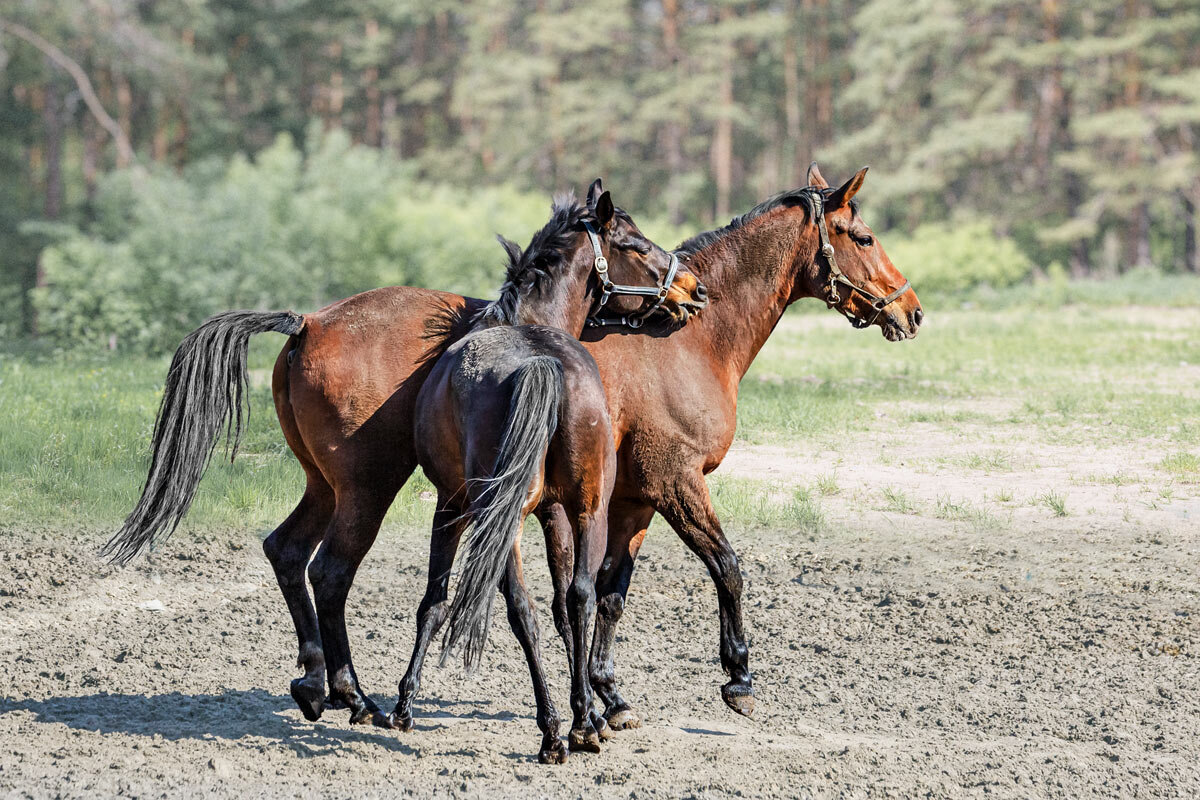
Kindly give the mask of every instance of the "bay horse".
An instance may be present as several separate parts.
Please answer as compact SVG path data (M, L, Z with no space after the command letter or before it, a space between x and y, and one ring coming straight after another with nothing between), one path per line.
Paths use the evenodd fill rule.
M499 238L509 257L509 278L497 301L485 307L477 300L470 314L476 325L550 323L568 332L578 363L595 364L576 339L585 324L660 335L670 328L646 323L665 317L680 326L706 304L706 289L680 261L644 236L627 213L616 207L598 179L589 189L586 208L567 198L555 201L551 220L522 257L519 247ZM249 336L270 330L296 335L298 345L323 328L373 322L372 312L358 307L359 295L325 308L309 321L294 312L228 312L214 316L183 340L172 361L152 438L152 464L138 504L102 552L121 565L170 534L183 518L223 431L232 459L241 436L247 379L246 358ZM307 492L292 521L318 504L332 503L328 527L301 554L282 533L263 542L297 629L303 677L292 681L291 694L307 718L316 721L324 711L327 665L331 700L352 710L352 721L393 725L358 688L344 628L344 602L359 562L373 541L383 516L370 525L371 516L385 513L403 479L384 498L348 479L324 487L330 494ZM393 393L405 403L406 435L395 442L399 456L388 456L388 440L376 440L375 462L361 476L368 481L371 469L386 474L386 463L399 457L405 480L413 469L410 432L415 396L439 356L464 333L462 307L448 305L426 321L428 326L418 341L420 355L406 349L413 341L397 343L403 359L420 371L420 381L409 375ZM304 431L315 455L301 459L312 488L317 464L334 476L340 467L363 468L340 457L338 436L350 420L336 413L327 418L327 448L315 430ZM309 366L324 369L296 346L278 360L275 377L284 369L300 374ZM304 585L304 567L319 542L325 543L307 570L316 598L315 610ZM344 387L347 412L364 386L351 379ZM389 432L358 424L354 438ZM611 427L604 409L605 440L611 449ZM606 507L612 480L606 478L603 502ZM439 503L439 517L445 521L447 503ZM604 397L596 376L591 391ZM582 383L574 364L573 385ZM390 359L381 345L380 364Z
M566 762L557 716L541 661L536 620L520 567L518 541L524 519L534 508L551 503L563 507L573 554L567 598L574 655L570 670L573 719L568 738L570 750L598 751L605 722L593 709L587 648L595 607L595 580L607 541L607 509L616 474L616 455L604 388L594 359L578 341L587 320L615 294L631 290L612 283L649 270L652 281L645 307L634 319L647 319L664 304L673 281L688 274L676 258L645 238L625 214L618 215L606 190L597 196L598 184L593 184L587 208L570 198L556 199L551 220L524 250L503 240L509 259L506 281L497 298L477 315L470 331L446 349L418 393L413 431L418 463L439 493L431 540L427 589L419 607L414 652L392 720L408 728L426 647L443 622L448 626L442 660L458 645L469 670L476 665L486 641L495 589L499 586L507 604L509 622L525 654L533 682L542 741L538 759L544 763ZM447 603L447 587L458 544L465 537L466 546L454 601ZM686 323L689 307L702 308L703 290L700 298L682 296L676 321Z
M611 729L636 727L641 721L617 690L612 646L636 559L652 515L658 511L705 564L718 592L721 666L730 677L720 692L731 710L749 715L755 705L741 607L742 580L738 560L713 509L704 477L720 464L734 437L738 384L789 305L802 298L818 298L859 328L876 325L890 342L914 337L924 318L918 297L886 254L852 201L865 180L865 167L834 191L813 163L805 186L775 195L724 227L688 239L677 252L707 286L711 305L699 318L668 338L584 332L583 338L604 379L618 460L617 479L609 509L609 542L597 581L597 616L589 674ZM371 545L390 503L417 464L413 425L416 397L431 368L431 341L444 348L465 334L484 301L410 286L370 290L304 316L287 312L247 314L182 346L168 379L155 433L151 471L139 503L107 550L121 563L173 529L185 514L220 432L227 430L227 442L238 442L247 339L256 332L275 331L289 335L272 371L273 398L285 439L306 472L306 489L296 508L263 542L301 640L299 664L311 675L324 664L320 645L335 642L349 665L343 606L349 581ZM344 565L335 580L327 568L312 570L324 639L318 639L316 615L303 578L310 556L324 540ZM564 564L570 527L561 506L537 510L547 533L552 564ZM352 721L381 722L355 676L349 699L331 686L332 701L350 707ZM560 633L569 631L565 576L555 568L554 622Z

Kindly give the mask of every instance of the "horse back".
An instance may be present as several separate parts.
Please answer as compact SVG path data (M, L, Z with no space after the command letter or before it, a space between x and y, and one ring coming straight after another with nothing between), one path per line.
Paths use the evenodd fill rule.
M396 489L415 463L411 422L419 390L438 356L468 329L470 317L484 302L452 294L410 287L386 287L352 296L305 316L302 331L288 340L278 358L273 375L273 392L280 421L290 446L302 462L314 464L334 487L370 477L373 481L391 475Z

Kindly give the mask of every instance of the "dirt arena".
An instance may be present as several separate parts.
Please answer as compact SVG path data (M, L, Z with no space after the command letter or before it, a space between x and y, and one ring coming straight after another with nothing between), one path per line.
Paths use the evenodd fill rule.
M640 729L617 734L601 755L575 754L563 768L536 764L537 733L525 661L500 619L481 672L468 678L459 667L428 668L413 733L348 726L346 711L329 711L317 725L304 722L287 695L296 646L291 626L254 531L180 533L151 558L121 572L99 564L93 553L104 531L5 530L0 577L0 671L0 794L8 797L183 796L704 797L965 797L1194 797L1200 794L1200 703L1196 627L1200 610L1195 527L1200 501L1190 489L1151 504L1127 453L1082 448L1027 453L1029 463L998 475L910 462L929 450L928 436L916 431L891 443L889 456L854 446L838 457L838 492L821 500L826 522L816 534L729 526L746 575L745 608L758 701L753 719L737 718L720 701L714 592L701 565L660 522L647 539L621 631L617 670L625 693L645 721ZM349 620L360 676L382 707L390 709L410 648L426 553L423 531L393 529L382 534L351 593ZM721 472L780 481L811 479L831 458L817 451L786 455L766 447L736 449ZM1132 485L1068 484L1066 518L1025 499L1040 486L1082 469L1068 459L1124 469ZM949 491L972 503L1002 491L1012 507L979 522L920 512ZM527 565L544 631L551 631L542 543L529 535ZM560 710L569 711L563 653L555 638L544 642ZM896 486L917 508L898 514L876 492L879 485Z

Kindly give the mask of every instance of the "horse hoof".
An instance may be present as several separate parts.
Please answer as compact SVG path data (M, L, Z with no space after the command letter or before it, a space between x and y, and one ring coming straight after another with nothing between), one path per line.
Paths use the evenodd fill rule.
M565 764L568 759L568 753L561 740L558 736L554 736L551 741L544 741L542 748L538 755L539 762L543 764Z
M617 731L639 728L641 725L641 719L629 708L623 708L612 713L605 719L612 730Z
M323 687L313 687L304 683L302 679L296 679L291 682L291 695L306 719L311 722L319 720L324 710L326 697Z
M586 752L599 753L601 750L601 744L600 737L594 729L590 726L587 728L573 728L570 732L568 738L569 749L573 752Z
M386 716L388 724L386 727L404 732L408 732L412 730L413 726L413 718L411 714L403 715L394 711Z
M392 723L389 715L385 715L377 709L364 709L366 710L353 715L350 721L352 725L370 724L375 727L390 729L394 727Z
M596 732L601 742L606 742L611 739L613 731L605 718L594 711L591 715L591 723L593 728Z
M722 687L722 696L725 703L734 711L744 716L751 716L755 705L755 701L752 688L746 685L729 682Z

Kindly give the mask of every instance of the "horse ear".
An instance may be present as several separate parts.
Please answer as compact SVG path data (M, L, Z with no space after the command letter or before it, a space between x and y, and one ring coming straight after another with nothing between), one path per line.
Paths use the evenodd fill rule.
M518 264L522 255L522 250L520 246L514 242L508 240L498 233L495 237L505 251L511 265L515 266Z
M607 227L613 219L615 211L611 196L608 191L603 191L596 202L594 212L598 223L600 227Z
M812 161L807 172L807 185L822 188L828 188L828 184L820 172L816 161Z
M590 186L586 196L586 204L589 209L595 209L599 197L604 191L601 178L596 178Z
M826 202L827 207L833 209L844 207L858 192L863 184L868 168L864 166L850 179L832 194Z

